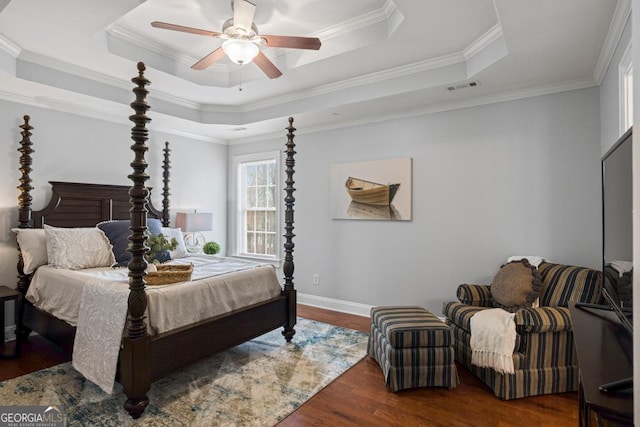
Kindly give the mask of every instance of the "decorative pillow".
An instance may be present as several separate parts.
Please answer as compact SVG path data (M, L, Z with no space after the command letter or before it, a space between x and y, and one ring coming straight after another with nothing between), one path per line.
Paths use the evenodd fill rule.
M129 243L129 239L128 238L131 233L130 228L130 220L116 220L114 221L107 221L96 224L96 227L104 232L113 247L113 254L115 258L115 263L119 266L127 266L127 265L131 258L131 254L127 250ZM149 232L153 235L162 234L162 226L160 220L152 218L147 219L147 225Z
M491 287L491 295L494 302L494 307L499 307L511 312L514 312L523 307L531 307L538 297L542 285L540 273L525 259L518 261L514 261L503 265L494 278Z
M44 225L48 260L49 264L57 268L64 268L74 270L89 268L111 266L115 261L110 243L103 232L96 228L58 228Z
M172 259L183 258L189 255L184 241L184 237L181 228L176 228L162 227L162 232L169 242L173 238L175 238L178 244L175 250L171 251L170 252Z
M25 274L32 274L39 266L48 264L46 238L44 229L31 229L13 228L12 230L16 235L18 243L24 263L23 270Z

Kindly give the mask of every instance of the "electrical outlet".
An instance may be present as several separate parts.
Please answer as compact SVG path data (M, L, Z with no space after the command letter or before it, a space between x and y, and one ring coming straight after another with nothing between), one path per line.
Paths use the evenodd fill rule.
M312 282L313 280L313 285L319 285L319 274L313 274Z

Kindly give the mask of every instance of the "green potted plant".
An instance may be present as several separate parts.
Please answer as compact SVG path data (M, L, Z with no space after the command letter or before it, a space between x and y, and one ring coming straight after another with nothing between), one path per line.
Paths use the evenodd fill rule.
M203 247L203 251L205 254L212 255L218 254L220 251L220 246L217 242L213 241L210 241L205 243Z
M172 237L169 241L163 234L151 235L147 230L147 246L149 247L149 251L144 255L145 259L148 263L159 264L170 260L171 258L169 251L176 249L178 243L176 239Z

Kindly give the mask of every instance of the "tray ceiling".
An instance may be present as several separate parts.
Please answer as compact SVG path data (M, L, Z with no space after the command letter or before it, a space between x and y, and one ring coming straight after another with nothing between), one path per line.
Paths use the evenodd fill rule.
M127 123L132 96L130 78L135 75L135 62L145 61L151 82L149 99L154 128L221 143L259 140L286 127L286 117L294 116L301 130L308 131L460 107L597 85L601 80L630 11L630 1L577 0L522 2L507 0L324 0L253 0L257 7L254 21L262 34L320 37L323 45L318 52L264 47L263 52L284 74L270 81L255 64L235 65L225 58L204 71L194 71L189 66L222 44L219 39L152 28L150 22L158 20L215 31L233 14L229 0L56 0L0 0L0 98Z

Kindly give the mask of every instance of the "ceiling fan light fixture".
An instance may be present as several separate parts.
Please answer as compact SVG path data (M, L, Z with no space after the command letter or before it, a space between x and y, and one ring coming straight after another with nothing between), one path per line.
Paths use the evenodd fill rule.
M224 52L229 58L233 62L240 65L251 62L259 53L259 48L251 41L239 39L229 39L223 43L222 48Z

